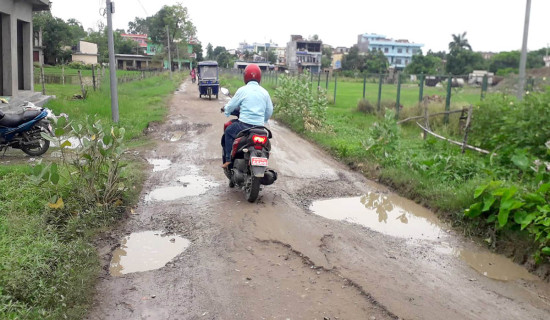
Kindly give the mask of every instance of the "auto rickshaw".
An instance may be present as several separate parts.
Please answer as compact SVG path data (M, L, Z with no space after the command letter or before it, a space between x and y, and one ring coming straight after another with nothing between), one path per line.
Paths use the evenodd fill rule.
M218 64L216 61L204 61L198 63L198 76L199 98L206 95L210 100L213 95L218 99L218 93L220 85L219 83Z

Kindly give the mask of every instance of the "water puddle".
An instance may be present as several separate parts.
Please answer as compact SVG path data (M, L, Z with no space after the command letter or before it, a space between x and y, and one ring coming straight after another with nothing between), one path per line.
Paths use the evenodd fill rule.
M468 264L471 267L481 274L489 278L497 280L508 281L520 279L529 280L538 280L537 277L529 273L526 269L519 265L515 264L512 260L500 255L492 253L488 253L474 252L466 250L458 250L455 254Z
M171 201L186 197L197 196L205 193L212 188L218 186L218 184L207 180L199 176L188 175L180 177L176 180L182 185L158 188L154 190L146 196L145 201Z
M329 219L336 220L340 220L362 225L370 229L392 236L404 238L425 239L434 240L446 235L441 228L441 224L435 215L429 210L407 199L391 194L368 193L364 196L316 201L311 205L310 209L316 214Z
M167 159L148 159L148 162L154 166L153 171L154 172L162 171L168 169L171 165L171 161Z
M146 231L131 234L123 238L120 247L115 250L110 265L110 274L113 276L120 276L130 273L147 271L161 268L179 254L185 250L190 245L190 241L180 236L163 236L161 231Z

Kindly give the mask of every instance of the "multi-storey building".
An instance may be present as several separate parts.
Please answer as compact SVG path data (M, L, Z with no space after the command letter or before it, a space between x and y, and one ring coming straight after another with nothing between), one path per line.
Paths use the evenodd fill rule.
M286 58L287 68L292 72L300 72L306 69L313 73L317 73L321 71L322 45L322 41L318 40L304 40L301 35L291 35L291 41L287 43Z
M252 44L248 44L247 42L240 42L238 50L242 53L243 53L247 51L249 52L261 54L261 53L277 47L279 46L275 43L271 42L267 43L258 43L256 42Z
M142 54L146 53L148 46L148 35L146 34L126 34L122 33L121 36L122 38L134 40L136 43L136 54Z
M382 35L374 34L360 34L358 37L358 48L360 53L365 53L369 51L378 50L384 53L388 60L390 67L393 67L397 69L404 69L412 60L412 56L418 52L423 45L423 44L412 43L407 40L397 40L389 39Z

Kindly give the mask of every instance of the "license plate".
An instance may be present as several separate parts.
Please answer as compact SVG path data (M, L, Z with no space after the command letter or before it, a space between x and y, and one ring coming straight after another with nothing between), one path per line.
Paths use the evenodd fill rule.
M251 157L251 165L254 166L262 166L267 167L268 165L268 160L267 158L255 157Z

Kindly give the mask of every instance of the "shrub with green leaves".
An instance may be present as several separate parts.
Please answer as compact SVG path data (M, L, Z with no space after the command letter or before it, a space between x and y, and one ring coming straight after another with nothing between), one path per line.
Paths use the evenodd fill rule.
M328 101L324 90L320 88L312 89L309 73L306 73L296 76L283 75L278 78L278 86L275 91L274 96L274 100L275 104L274 113L277 118L289 125L295 130L300 132L307 131L319 131L322 127L326 116L326 112Z
M124 166L121 162L121 157L125 150L123 146L124 128L111 127L108 132L102 125L100 120L96 120L92 117L87 117L83 124L69 122L62 116L53 122L55 138L43 133L43 137L59 145L61 153L62 163L68 174L66 178L77 195L78 193L86 203L98 203L104 205L113 205L120 197L125 188L121 175L121 171ZM57 163L45 164L40 163L33 169L33 174L38 183L49 182L55 186L60 181L60 172ZM63 205L62 199L57 195L51 201L51 207ZM70 138L74 138L78 143L72 150L68 151L72 144Z
M491 181L487 183L479 186L476 190L474 196L476 202L469 207L465 212L466 216L472 218L483 217L487 223L493 225L494 230L511 229L527 230L537 245L538 249L535 256L539 262L541 258L540 254L550 256L550 183L543 184L536 190L531 192L524 190L519 190L517 186L509 185L502 181Z
M387 109L383 120L379 122L375 122L369 130L368 136L365 145L366 149L372 152L376 156L380 158L389 158L394 157L399 144L399 128L395 119L395 115L394 111Z

